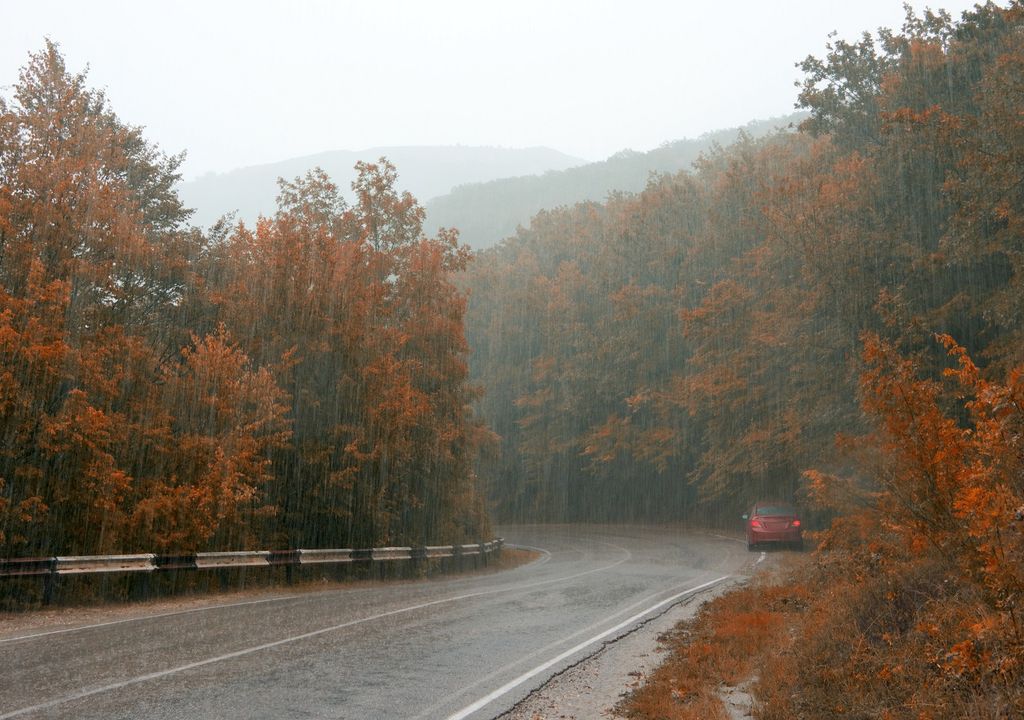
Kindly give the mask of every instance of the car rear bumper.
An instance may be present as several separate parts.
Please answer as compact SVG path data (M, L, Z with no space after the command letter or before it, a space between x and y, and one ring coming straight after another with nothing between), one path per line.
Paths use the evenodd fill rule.
M748 542L754 544L770 542L791 543L798 543L802 541L802 532L798 529L788 529L779 531L761 531L751 530L748 534Z

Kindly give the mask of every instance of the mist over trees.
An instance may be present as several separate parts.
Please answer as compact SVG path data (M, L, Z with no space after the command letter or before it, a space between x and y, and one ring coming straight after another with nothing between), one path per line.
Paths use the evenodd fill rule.
M546 147L513 148L464 146L433 146L380 147L359 151L331 151L218 173L210 173L179 184L178 191L183 202L194 211L191 220L202 227L209 227L225 214L234 213L236 218L252 225L260 214L272 215L276 207L277 179L302 176L315 167L322 169L339 184L343 196L349 201L355 200L345 186L355 175L353 169L357 162L373 162L385 156L402 171L396 189L410 192L422 202L447 193L455 186L509 176L528 175L560 170L587 162ZM439 224L427 224L429 234L436 234ZM452 222L445 222L445 227L457 227Z
M502 438L502 451L486 474L499 518L604 519L707 517L710 507L732 518L757 497L802 495L804 470L848 471L852 460L835 446L836 434L859 435L870 426L860 406L863 338L869 333L920 359L927 373L947 366L945 349L932 338L936 332L951 336L994 377L1021 362L1020 182L1019 7L1004 10L988 4L957 24L940 13L911 16L902 31L831 43L828 57L804 61L799 106L811 112L800 133L779 133L706 152L690 173L653 177L642 192L542 213L512 238L480 254L469 270L472 378L488 389L479 406L482 416Z
M321 171L281 184L277 213L252 227L217 225L208 236L187 227L188 213L173 190L181 157L165 155L115 115L100 92L88 89L84 75L70 75L56 46L50 43L27 64L10 100L0 100L0 555L11 556L306 546L360 547L479 538L488 524L471 467L480 431L470 416L462 318L466 301L451 281L469 257L450 232L430 239L422 235L423 210L409 194L395 191L396 171L389 163L360 164L351 207Z
M718 146L731 144L741 136L760 137L783 128L794 128L807 114L795 113L789 116L751 122L743 127L706 133L698 138L673 141L646 152L623 150L602 161L561 170L552 169L542 174L503 178L484 182L460 185L449 192L429 199L425 204L427 212L426 228L432 231L442 227L457 227L463 242L474 249L488 248L515 234L519 226L528 226L531 218L538 212L588 201L604 202L610 194L641 191L652 174L673 174L688 169L700 156Z

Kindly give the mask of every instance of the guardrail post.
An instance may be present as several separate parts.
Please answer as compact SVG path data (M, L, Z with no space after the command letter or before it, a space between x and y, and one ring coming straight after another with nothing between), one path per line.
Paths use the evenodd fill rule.
M268 552L267 561L270 566L284 566L286 583L290 585L294 584L294 569L301 561L300 550L276 550Z
M130 596L135 597L140 597L143 599L148 599L150 592L150 581L151 573L141 573L141 577L133 577L130 582Z
M366 577L372 579L376 579L375 572L377 563L374 563L372 557L372 549L353 549L351 553L352 562L357 563L355 567L359 568L366 567ZM354 577L360 577L358 570ZM365 565L361 564L365 561ZM341 579L340 574L338 579Z
M52 558L50 568L44 579L44 588L42 601L44 606L48 606L53 603L57 588L58 576L56 570L56 558Z
M414 577L420 577L424 575L426 571L427 552L426 547L413 547L410 552L411 574Z

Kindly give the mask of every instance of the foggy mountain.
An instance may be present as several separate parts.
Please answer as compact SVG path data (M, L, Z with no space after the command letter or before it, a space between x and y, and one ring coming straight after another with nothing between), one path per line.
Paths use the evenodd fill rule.
M409 146L405 147L378 147L355 151L332 151L237 169L223 173L211 173L179 185L178 193L184 205L195 210L190 221L205 228L225 213L237 211L239 219L252 223L260 213L271 214L276 210L277 178L282 177L290 180L317 166L325 170L346 196L349 191L349 184L356 174L353 167L357 161L375 161L384 155L399 168L399 189L409 191L420 201L447 193L454 187L465 184L484 182L504 177L529 175L562 170L583 164L585 160L545 147L513 148L457 146Z
M612 192L639 192L644 188L651 173L673 173L690 168L700 155L718 145L730 145L742 133L758 139L780 128L795 127L808 114L796 113L786 116L753 121L744 126L709 132L697 138L673 141L647 152L624 150L603 161L562 169L552 169L541 175L510 177L463 185L440 197L420 196L427 209L425 229L431 235L440 227L459 228L461 241L476 249L486 248L513 234L519 225L527 226L530 220L538 211L586 201L602 201Z

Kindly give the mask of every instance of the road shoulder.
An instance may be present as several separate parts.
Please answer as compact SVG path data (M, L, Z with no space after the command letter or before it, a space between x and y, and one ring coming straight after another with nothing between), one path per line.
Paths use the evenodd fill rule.
M672 650L671 639L684 623L693 619L704 604L745 584L757 573L776 573L786 561L787 553L751 553L750 560L734 578L685 599L619 638L605 643L599 651L551 678L503 715L499 720L593 720L597 718L624 720L622 702L635 691L644 686L648 679L668 658ZM739 695L746 692L746 687L736 688L722 687L722 691L735 691L722 698L731 719L747 717L744 699Z
M592 720L596 718L621 718L614 709L630 692L641 686L649 674L663 663L668 649L662 641L663 637L680 623L692 618L703 603L726 592L736 584L737 580L724 582L684 599L626 634L604 643L600 650L552 677L502 716L499 720Z

